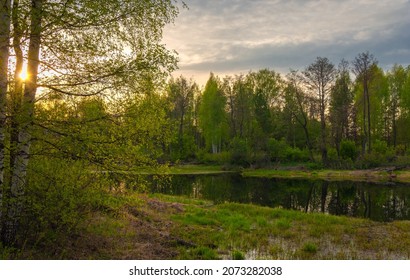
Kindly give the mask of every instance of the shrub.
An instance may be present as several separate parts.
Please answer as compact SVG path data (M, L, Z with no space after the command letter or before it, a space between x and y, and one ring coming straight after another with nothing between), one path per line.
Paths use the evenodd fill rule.
M46 247L53 247L55 243L59 240L70 238L71 235L75 235L83 221L87 218L87 215L92 208L99 207L103 193L99 189L99 184L104 184L105 180L96 179L100 174L89 172L81 162L76 162L68 160L57 159L35 158L30 163L28 177L28 185L26 191L26 196L27 200L22 225L20 229L19 239L27 241L26 247L37 244L42 244Z
M297 147L293 148L289 146L288 146L285 151L287 161L300 162L305 162L309 161L309 157L308 152L307 150L302 150Z
M329 148L328 151L327 156L328 154L328 160L331 161L337 161L338 159L337 150L334 148Z
M378 140L375 140L372 148L372 152L378 154L385 155L387 153L388 149L387 142Z
M284 140L277 140L273 138L272 138L268 140L267 146L269 155L271 160L276 162L279 161L284 160L286 157L286 150L289 146L287 144Z
M340 145L340 154L341 158L345 160L349 159L353 161L354 161L357 159L358 153L356 146L354 142L349 140L343 140Z
M248 166L250 161L250 150L245 140L237 137L233 138L230 144L230 148L231 156L230 162L235 165Z
M406 154L406 149L405 145L401 144L400 144L396 146L395 151L396 155L401 156L407 155Z

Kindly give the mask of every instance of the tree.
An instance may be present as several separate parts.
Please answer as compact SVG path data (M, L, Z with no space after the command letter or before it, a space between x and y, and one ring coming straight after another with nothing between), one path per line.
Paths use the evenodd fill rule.
M350 123L352 112L353 98L352 83L349 72L348 63L346 60L342 60L339 66L337 77L334 85L331 90L330 111L330 118L332 125L332 132L334 143L339 157L340 155L340 144L343 139L348 139L350 135L349 131Z
M222 148L223 139L226 134L226 113L225 111L226 99L220 87L218 79L212 72L207 82L202 96L199 111L199 123L202 130L207 148L211 150L213 154L221 152Z
M198 90L198 85L191 80L189 81L181 75L177 80L171 79L169 83L168 96L169 100L173 107L171 114L172 119L177 120L178 124L178 136L177 136L179 155L181 156L187 153L184 146L184 128L189 125L193 126L192 125L192 112L194 108L194 95Z
M318 57L315 62L308 66L303 73L305 80L306 85L313 91L316 93L316 97L318 101L319 105L319 109L321 128L321 143L320 145L321 149L322 161L325 165L327 162L327 149L326 116L326 112L329 98L329 94L334 81L336 72L333 64L326 58Z
M279 74L272 70L267 69L263 69L256 72L250 72L247 77L247 80L251 87L254 95L255 113L256 120L262 132L265 137L269 137L273 130L273 115L274 111L279 111L279 97L282 85L282 80Z
M309 151L309 156L311 161L314 161L313 152L313 148L310 135L308 126L309 122L309 119L306 111L308 106L309 100L306 95L303 91L300 85L302 78L296 71L292 71L287 77L287 84L284 91L285 106L284 110L286 115L290 115L291 119L295 119L298 124L302 127L304 132L306 145ZM293 138L295 133L292 130Z
M3 218L3 205L5 187L4 189L5 182L4 181L5 177L4 175L5 167L6 129L6 125L7 103L8 79L8 75L9 47L10 25L10 0L3 1L0 5L0 234L2 229L1 225Z
M371 150L371 117L370 102L369 87L369 83L372 77L371 67L377 63L373 55L368 52L364 52L357 55L353 62L352 61L353 66L352 70L356 76L356 79L361 82L362 90L363 94L362 99L363 113L362 136L362 154L366 153L366 147L369 154Z
M391 137L389 132L388 135L388 143L392 142L393 146L396 147L397 143L397 120L399 116L399 113L401 105L401 97L405 95L405 87L406 77L407 73L403 66L399 65L394 65L390 72L387 75L389 86L389 95L388 110L390 117L390 121L389 127L391 127Z
M10 1L2 1L0 13L0 68L1 73L0 84L0 142L4 143L4 118L8 112L11 120L11 139L7 146L11 147L9 156L12 160L8 167L10 182L3 180L1 188L8 196L7 200L0 195L0 210L2 239L5 244L13 243L23 209L25 190L27 183L27 167L29 162L36 103L38 98L38 89L41 89L42 97L55 94L64 95L74 98L83 96L125 94L140 90L145 85L142 81L151 80L152 85L175 67L176 59L160 42L164 25L172 21L179 12L174 2L165 0L157 1L117 0L112 1L70 0L33 0L31 1L13 1L12 8ZM6 97L7 85L12 85L10 91L13 109L6 112ZM23 61L27 66L27 77L25 81L17 79ZM4 146L0 144L0 170L4 170L6 153ZM10 49L15 53L16 63L10 63L8 58ZM13 32L12 44L9 43L11 28ZM8 76L9 72L15 73L14 77ZM0 177L4 177L4 171L0 171Z

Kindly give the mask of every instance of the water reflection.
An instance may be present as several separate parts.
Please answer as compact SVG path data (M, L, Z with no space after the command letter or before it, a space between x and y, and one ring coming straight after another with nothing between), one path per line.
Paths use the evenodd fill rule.
M300 180L269 179L259 178L244 178L239 175L226 174L218 175L173 176L164 180L152 180L151 191L175 195L183 195L195 198L211 200L215 203L232 202L249 203L272 207L280 207L308 212L317 212L358 217L363 217L381 221L404 220L410 220L410 206L409 202L410 192L410 185L401 184L393 185L374 184L361 182L335 182Z

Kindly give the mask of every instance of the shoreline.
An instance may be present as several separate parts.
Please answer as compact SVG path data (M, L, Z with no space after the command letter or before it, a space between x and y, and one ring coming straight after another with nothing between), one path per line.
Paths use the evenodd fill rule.
M267 169L257 169L253 170L247 169L240 174L245 177L273 178L294 179L309 179L316 180L339 181L377 182L407 183L410 183L410 171L406 170L402 171L370 169L364 170L289 170Z

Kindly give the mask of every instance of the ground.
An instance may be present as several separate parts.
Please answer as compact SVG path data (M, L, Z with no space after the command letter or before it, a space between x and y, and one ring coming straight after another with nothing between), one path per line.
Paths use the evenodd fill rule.
M309 214L281 209L274 209L258 206L228 203L215 205L210 202L170 196L153 196L132 194L116 210L97 213L90 217L89 224L81 236L77 236L70 249L63 250L64 254L57 258L80 259L410 259L410 221L386 223L380 223L367 220L321 214ZM133 200L139 203L129 202Z

